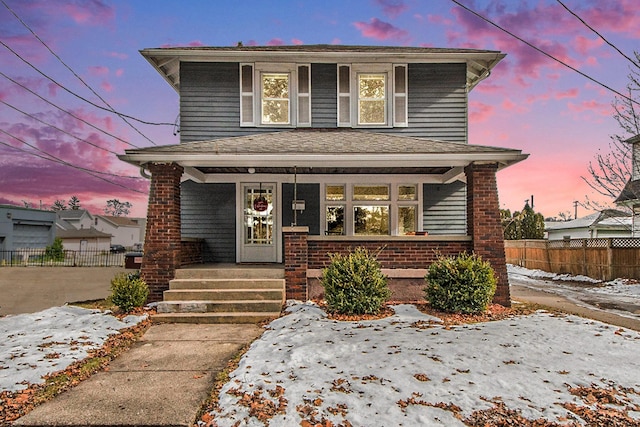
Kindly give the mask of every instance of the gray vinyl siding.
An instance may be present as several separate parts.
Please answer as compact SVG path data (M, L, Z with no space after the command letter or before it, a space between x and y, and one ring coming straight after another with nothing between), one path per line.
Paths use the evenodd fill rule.
M205 241L203 257L203 262L230 263L235 263L236 259L236 193L235 184L199 184L192 181L184 181L181 186L181 227L182 237L201 238Z
M181 64L180 100L180 142L188 142L282 130L284 128L264 127L240 127L239 63L195 63L187 62ZM467 109L466 64L408 64L408 127L362 129L371 132L395 133L461 143L467 143ZM336 64L312 64L311 88L312 116L312 128L336 128L337 124Z
M297 200L305 200L305 211L297 213L297 226L304 226L309 227L309 235L320 235L320 184L297 184ZM291 209L294 193L294 185L286 183L282 185L282 200L283 204L282 215L282 226L287 227L292 225L293 221L293 213Z
M423 229L431 235L467 235L466 212L466 186L463 182L457 181L450 184L423 184Z
M312 127L317 128L337 128L337 64L312 64L311 90L312 110Z

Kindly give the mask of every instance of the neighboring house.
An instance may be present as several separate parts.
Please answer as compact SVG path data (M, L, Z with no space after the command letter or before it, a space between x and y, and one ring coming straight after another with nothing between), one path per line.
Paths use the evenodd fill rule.
M505 55L497 51L466 49L361 46L305 45L299 46L166 48L144 49L141 53L180 95L180 144L128 150L119 158L144 169L143 175L152 175L142 273L151 290L150 300L159 300L179 267L186 238L204 239L203 260L210 263L284 263L287 298L308 299L309 279L328 263L329 252L345 252L356 246L366 246L376 253L384 268L393 271L395 278L415 278L421 283L425 268L440 254L449 255L472 250L491 262L499 277L495 301L509 306L510 301L495 173L528 157L519 150L468 144L468 94Z
M94 223L94 216L84 209L67 209L56 211L58 222L58 228L69 229L69 225L77 230L84 229L88 229L92 227Z
M629 139L626 142L632 145L632 174L631 178L615 202L620 205L627 206L633 214L633 223L632 227L633 233L633 237L640 237L640 135L637 135Z
M0 205L0 252L5 251L13 251L23 249L43 249L52 244L55 237L55 226L56 216L55 212L5 205Z
M141 244L144 240L145 226L146 220L138 218L134 218L110 216L96 215L94 218L94 228L99 231L112 235L111 243L123 245L127 248L132 248Z
M101 232L93 228L85 228L77 230L75 229L69 230L63 230L59 229L56 236L62 239L64 249L67 250L84 252L82 251L104 251L108 252L110 248L112 236L110 234Z
M545 222L545 229L548 240L576 239L591 238L631 237L632 220L631 215L622 211L610 209L607 209L602 211L591 214L584 217L568 221L549 222Z

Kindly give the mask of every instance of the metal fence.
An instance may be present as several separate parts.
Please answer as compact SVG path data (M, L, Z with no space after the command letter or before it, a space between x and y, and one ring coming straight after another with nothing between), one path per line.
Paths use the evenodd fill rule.
M47 253L45 249L22 249L11 251L0 251L0 267L35 266L45 266L49 267L53 266L68 267L123 267L125 264L125 253L112 253L108 251L100 250L86 250L80 251L64 250L63 254L53 255Z

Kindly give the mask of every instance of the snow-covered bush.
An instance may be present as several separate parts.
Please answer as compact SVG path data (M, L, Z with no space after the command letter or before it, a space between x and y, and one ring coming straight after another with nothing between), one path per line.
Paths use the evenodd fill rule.
M426 283L425 294L432 307L439 310L457 313L479 313L485 311L496 291L497 281L494 271L488 262L473 254L463 253L455 257L439 257L437 261L430 265L425 278Z
M358 247L347 255L335 254L330 254L331 264L324 269L321 281L325 291L325 298L329 312L343 314L377 314L391 294L388 285L388 278L382 273L381 266L374 255L370 254L366 248Z

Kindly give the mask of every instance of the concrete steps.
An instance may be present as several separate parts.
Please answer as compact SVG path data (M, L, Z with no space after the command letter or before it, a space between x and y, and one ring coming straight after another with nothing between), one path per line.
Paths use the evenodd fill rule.
M284 269L278 268L233 266L233 267L192 268L176 270L175 278L170 283L170 289L164 292L163 301L157 307L157 314L152 319L157 322L181 323L255 323L274 318L279 317L285 298L285 290Z

